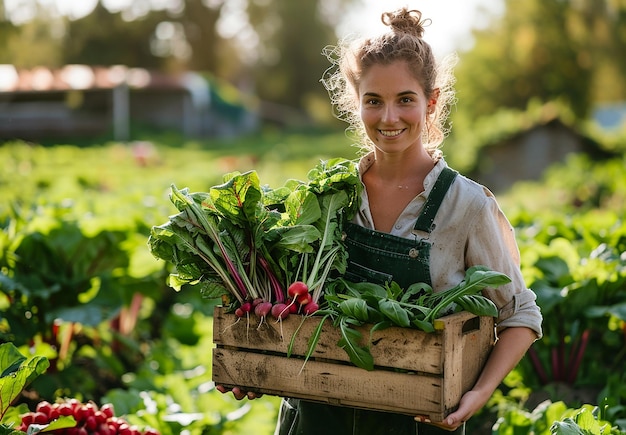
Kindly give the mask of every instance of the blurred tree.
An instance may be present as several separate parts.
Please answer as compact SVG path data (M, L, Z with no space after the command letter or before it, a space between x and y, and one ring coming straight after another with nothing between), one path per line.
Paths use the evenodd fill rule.
M320 53L325 45L336 41L334 30L345 7L359 0L304 0L296 2L288 0L252 0L228 3L223 0L184 0L178 10L148 10L127 20L128 10L112 13L99 2L89 15L69 23L63 45L65 62L106 65L117 64L174 70L181 69L210 72L214 75L234 82L245 83L254 88L261 98L292 108L303 108L314 95L320 98L327 98L319 80L328 63ZM132 3L129 8L137 7Z
M10 52L7 48L10 42L9 41L18 33L19 29L10 21L6 15L5 7L4 2L0 2L0 47L4 47L4 49L0 51L0 64L9 64L13 63L12 56Z
M626 49L626 3L622 1L600 0L580 0L571 2L573 11L570 23L570 34L574 44L584 50L584 54L592 65L593 73L593 81L591 91L593 102L613 102L626 100L626 85L623 78L626 74L626 57L624 53Z
M64 19L56 16L50 5L40 4L33 0L21 0L14 5L14 10L18 11L18 16L23 22L15 23L10 20L9 11L4 2L0 2L0 49L0 63L14 64L19 67L28 68L40 65L53 66L58 66L62 63L59 36L63 31Z
M336 43L335 27L346 8L356 2L348 0L336 0L332 2L321 0L303 0L296 2L289 0L275 0L266 2L254 1L248 3L248 13L251 18L251 23L260 38L260 52L258 62L254 69L254 74L257 90L262 99L278 102L291 107L306 107L315 95L327 99L325 92L319 81L324 71L330 65L322 54L322 49L328 44Z
M153 54L150 46L151 36L158 24L168 18L163 11L151 11L144 16L128 21L124 19L121 12L112 13L99 2L91 13L82 18L69 22L63 40L63 46L64 62L91 65L111 65L120 64L132 67L161 68L164 63L163 58L158 57Z
M474 31L475 43L472 49L462 54L456 73L458 80L459 112L470 113L472 118L490 115L502 108L525 109L531 101L559 101L568 106L579 119L586 118L595 103L609 98L623 100L626 96L621 78L626 72L626 62L622 53L626 44L626 32L624 26L626 7L610 0L530 0L523 2L506 0L506 11L502 19L495 21L486 29Z
M208 2L204 0L184 0L184 10L178 19L184 30L191 54L188 65L192 70L201 71L209 71L221 76L224 72L220 67L221 60L233 55L233 50L223 49L229 46L217 30L217 25L224 5L223 1L214 2Z

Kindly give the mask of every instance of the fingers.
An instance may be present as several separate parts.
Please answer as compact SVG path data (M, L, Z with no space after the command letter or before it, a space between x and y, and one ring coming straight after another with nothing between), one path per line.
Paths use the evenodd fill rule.
M249 400L253 400L259 398L263 396L263 394L250 391L243 390L239 387L234 387L231 389L222 385L216 385L215 389L219 391L223 394L227 393L227 392L231 391L233 395L237 400L241 400L244 398L248 398Z
M465 422L459 421L457 422L453 419L448 418L443 422L433 422L427 416L419 415L414 417L415 421L428 424L448 431L454 431Z

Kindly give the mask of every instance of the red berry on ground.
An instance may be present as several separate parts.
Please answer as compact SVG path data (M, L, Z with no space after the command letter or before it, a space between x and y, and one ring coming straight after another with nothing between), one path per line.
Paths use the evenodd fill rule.
M100 407L100 411L104 413L108 419L114 416L115 414L114 410L114 406L110 403L106 403L108 404L104 404Z
M49 402L44 400L44 401L39 402L36 407L36 411L41 412L49 416L52 410L52 406Z
M72 407L69 403L61 403L58 408L59 415L62 416L68 416L73 415L74 411Z
M49 422L48 416L45 414L41 412L35 412L33 416L33 422L37 424L45 424Z
M34 422L34 417L35 413L33 412L28 412L24 414L21 417L22 424L24 424L27 426L28 426Z
M95 430L98 425L98 424L94 415L91 415L87 417L84 424L85 428L90 431L95 431Z

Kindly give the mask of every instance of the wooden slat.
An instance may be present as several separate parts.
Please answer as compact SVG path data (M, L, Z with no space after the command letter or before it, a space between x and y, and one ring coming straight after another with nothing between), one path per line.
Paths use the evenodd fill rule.
M441 407L442 387L441 378L411 374L371 371L367 371L354 366L340 365L316 361L308 361L302 370L302 361L273 355L255 354L236 350L215 348L213 356L213 379L216 383L230 387L237 386L250 390L266 394L304 399L324 403L376 410L390 411L412 415L422 414L427 415L434 421L439 421L445 417Z

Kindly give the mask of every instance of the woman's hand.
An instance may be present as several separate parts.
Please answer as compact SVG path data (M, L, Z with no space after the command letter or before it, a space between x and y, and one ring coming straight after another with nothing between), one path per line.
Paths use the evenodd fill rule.
M447 416L443 422L431 422L426 416L416 416L415 421L431 424L450 431L454 430L460 426L485 405L495 390L504 378L516 365L536 338L536 334L531 329L524 327L511 327L500 332L498 339L479 378L473 388L462 396L457 410Z
M433 422L425 416L416 416L414 420L436 426L445 430L453 431L460 427L480 409L483 407L489 398L489 395L485 395L473 390L470 390L462 396L459 406L456 411L448 415L444 421L440 422Z
M447 416L445 420L441 422L432 422L427 416L419 415L415 417L416 421L429 424L449 431L454 431L470 418L474 413L484 405L484 399L480 398L478 393L469 390L461 399L458 409L454 412Z
M246 397L250 400L255 400L253 399L259 398L263 396L263 394L243 390L239 387L234 387L231 389L226 387L222 385L216 385L217 390L224 394L230 391L232 392L234 397L238 400L241 400Z

